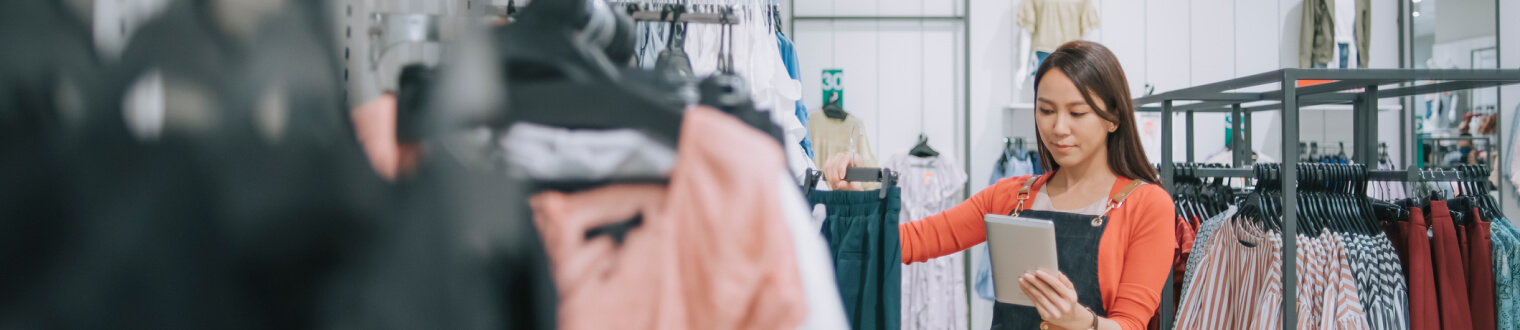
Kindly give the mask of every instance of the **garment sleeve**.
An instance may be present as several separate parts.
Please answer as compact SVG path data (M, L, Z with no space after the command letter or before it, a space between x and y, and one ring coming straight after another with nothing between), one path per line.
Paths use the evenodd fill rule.
M1108 313L1108 317L1120 324L1123 330L1143 330L1158 308L1162 290L1172 264L1172 259L1177 242L1174 236L1175 216L1175 205L1163 189L1156 185L1144 185L1125 204L1137 208L1126 216L1132 221L1116 295L1112 308Z
M1093 31L1099 29L1101 20L1096 5L1090 0L1086 0L1079 20L1080 24L1079 37L1084 37Z
M1034 2L1037 0L1022 0L1020 7L1017 13L1017 25L1033 33L1037 27L1038 21L1038 13Z
M919 262L961 251L986 241L984 219L985 214L994 213L996 208L994 202L1005 197L999 193L1007 184L1020 185L1031 176L1025 176L1020 178L1006 179L984 189L965 201L947 210L920 220L899 224L903 263L907 264Z
M1312 64L1311 61L1315 45L1314 40L1317 27L1315 20L1315 11L1317 0L1307 0L1302 2L1299 43L1298 62L1300 68L1310 68Z

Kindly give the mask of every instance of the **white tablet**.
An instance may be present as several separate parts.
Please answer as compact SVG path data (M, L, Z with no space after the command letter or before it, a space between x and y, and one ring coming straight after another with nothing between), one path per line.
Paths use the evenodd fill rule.
M1028 306L1033 306L1033 302L1023 292L1019 284L1019 278L1027 272L1041 269L1051 272L1059 271L1055 235L1053 223L1048 220L988 214L985 218L986 233L997 301L1004 303Z

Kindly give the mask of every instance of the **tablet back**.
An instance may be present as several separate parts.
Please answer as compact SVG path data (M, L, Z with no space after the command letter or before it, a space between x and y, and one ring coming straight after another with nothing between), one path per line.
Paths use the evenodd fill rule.
M1053 223L1048 220L989 214L985 216L986 233L997 301L1010 304L1033 306L1032 302L1022 291L1019 284L1019 278L1027 272L1042 269L1052 272L1059 270L1056 241Z

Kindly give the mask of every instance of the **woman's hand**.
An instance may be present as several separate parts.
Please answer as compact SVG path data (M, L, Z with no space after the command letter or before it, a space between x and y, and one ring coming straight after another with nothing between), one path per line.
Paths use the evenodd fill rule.
M1097 316L1080 304L1073 284L1065 275L1058 272L1054 275L1042 270L1027 273L1019 279L1021 290L1032 300L1039 314L1044 321L1065 329L1087 329L1092 326L1094 320Z
M827 160L822 171L825 180L831 189L836 191L845 190L864 191L863 186L857 182L848 182L844 180L845 174L848 168L856 164L854 157L843 153L836 153Z

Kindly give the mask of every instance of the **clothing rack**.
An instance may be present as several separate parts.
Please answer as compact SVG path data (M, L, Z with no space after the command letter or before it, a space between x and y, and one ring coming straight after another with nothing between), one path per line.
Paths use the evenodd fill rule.
M1133 101L1140 112L1160 112L1162 116L1161 169L1163 187L1171 191L1176 170L1173 160L1173 114L1179 111L1186 113L1187 141L1193 141L1193 112L1229 112L1234 134L1243 135L1234 137L1235 166L1242 166L1250 150L1249 134L1243 131L1242 122L1249 120L1249 114L1256 111L1281 110L1284 125L1281 137L1282 155L1299 155L1299 124L1301 107L1325 104L1351 104L1353 109L1353 162L1375 165L1379 159L1377 135L1377 106L1380 99L1432 93L1493 87L1520 83L1520 69L1456 70L1404 69L1306 69L1288 68L1137 98ZM1297 212L1285 212L1283 216L1282 321L1283 329L1293 329L1297 322L1296 234ZM1283 209L1293 210L1297 207L1297 157L1281 157ZM1173 288L1169 277L1162 294L1161 329L1174 329ZM1201 176L1213 174L1254 176L1249 169L1200 169L1193 172ZM1401 136L1411 136L1410 108L1404 107L1401 117ZM1414 179L1410 171L1392 171L1399 174L1374 174L1374 178ZM1402 139L1404 164L1414 157L1408 151L1408 139ZM1298 86L1299 80L1332 80L1327 83L1305 86ZM1267 92L1243 92L1238 90L1257 86L1271 86ZM1193 145L1189 142L1186 152L1187 162L1194 162ZM1438 81L1430 84L1407 86L1420 81Z
M1468 181L1483 181L1487 179L1487 175L1479 177L1463 174L1451 168L1410 168L1406 170L1368 170L1369 181L1398 182L1445 182ZM1245 178L1255 178L1254 168L1196 168L1187 170L1196 177ZM1485 171L1489 171L1487 166L1481 166Z
M712 24L733 25L741 23L741 19L735 15L733 5L717 5L709 4L703 5L632 1L612 1L613 5L625 6L631 18L637 21L686 22Z

